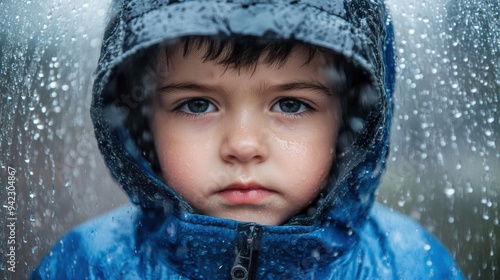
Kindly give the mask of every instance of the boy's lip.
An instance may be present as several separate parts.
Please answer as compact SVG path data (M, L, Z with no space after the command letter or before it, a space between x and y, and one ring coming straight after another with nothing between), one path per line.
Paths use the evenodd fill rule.
M276 192L265 187L257 183L252 182L250 183L234 183L227 186L218 192L218 193L225 201L231 205L253 205L261 203L265 199L270 196L276 193Z

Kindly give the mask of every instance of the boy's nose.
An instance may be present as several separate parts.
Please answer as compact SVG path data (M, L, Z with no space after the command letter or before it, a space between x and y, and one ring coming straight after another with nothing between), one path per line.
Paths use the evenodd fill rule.
M251 114L244 113L234 118L230 118L223 129L224 133L220 149L220 155L223 160L230 163L247 163L251 162L258 163L262 162L266 160L269 152L267 142L266 132L267 130L264 124L260 121L258 117L252 117Z

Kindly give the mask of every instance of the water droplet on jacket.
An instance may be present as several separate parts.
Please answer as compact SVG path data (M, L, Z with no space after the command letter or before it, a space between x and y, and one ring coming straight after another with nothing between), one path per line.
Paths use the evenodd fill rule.
M175 225L173 223L169 225L167 229L167 233L168 233L170 237L175 237L176 235Z
M318 261L320 260L320 254L319 250L316 249L312 251L312 254L311 254L314 259Z

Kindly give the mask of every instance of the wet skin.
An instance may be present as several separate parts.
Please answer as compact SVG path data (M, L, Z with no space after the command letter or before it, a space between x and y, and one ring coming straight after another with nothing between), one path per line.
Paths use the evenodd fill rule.
M159 57L160 72L169 74L161 76L157 92L152 102L151 124L164 182L202 214L241 221L272 225L282 224L309 205L317 196L323 186L333 160L339 122L339 107L334 90L327 87L330 83L325 56L319 53L306 65L306 50L295 48L286 62L280 66L258 63L255 69L230 69L211 61L203 62L202 51L195 51L184 57L181 51L175 50L167 64L164 57Z

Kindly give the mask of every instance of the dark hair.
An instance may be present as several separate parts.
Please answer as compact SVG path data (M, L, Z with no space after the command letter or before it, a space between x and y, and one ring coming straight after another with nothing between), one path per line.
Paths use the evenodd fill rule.
M336 74L332 87L341 105L342 115L336 151L337 163L345 149L353 143L367 121L368 116L375 106L375 102L365 96L371 96L373 100L378 98L369 79L369 75L354 65L345 57L320 47L293 40L266 40L259 38L246 36L225 38L201 36L189 36L166 42L154 46L135 56L133 60L119 71L116 85L118 94L131 94L133 90L144 90L143 97L138 106L129 107L129 111L125 118L125 125L131 137L142 155L151 165L154 172L161 176L161 171L149 125L150 110L149 106L150 98L154 93L154 87L151 83L155 84L157 58L161 51L165 52L168 64L171 55L176 48L181 48L183 55L187 56L197 50L204 50L203 57L204 61L213 61L232 69L255 69L259 62L280 67L285 63L293 50L298 47L305 48L304 66L306 65L319 53L325 54ZM336 172L338 164L334 164L331 172ZM360 94L367 91L371 94Z
M308 64L319 51L327 52L321 48L300 42L289 40L280 40L268 41L259 38L246 36L238 37L231 37L222 39L210 37L192 36L181 38L174 47L182 48L184 58L196 50L204 49L203 58L205 62L212 61L216 62L229 68L238 70L244 68L255 68L261 58L264 64L271 65L282 66L287 60L293 49L300 47L306 48L307 55L304 65ZM173 50L172 47L165 47L167 61Z

